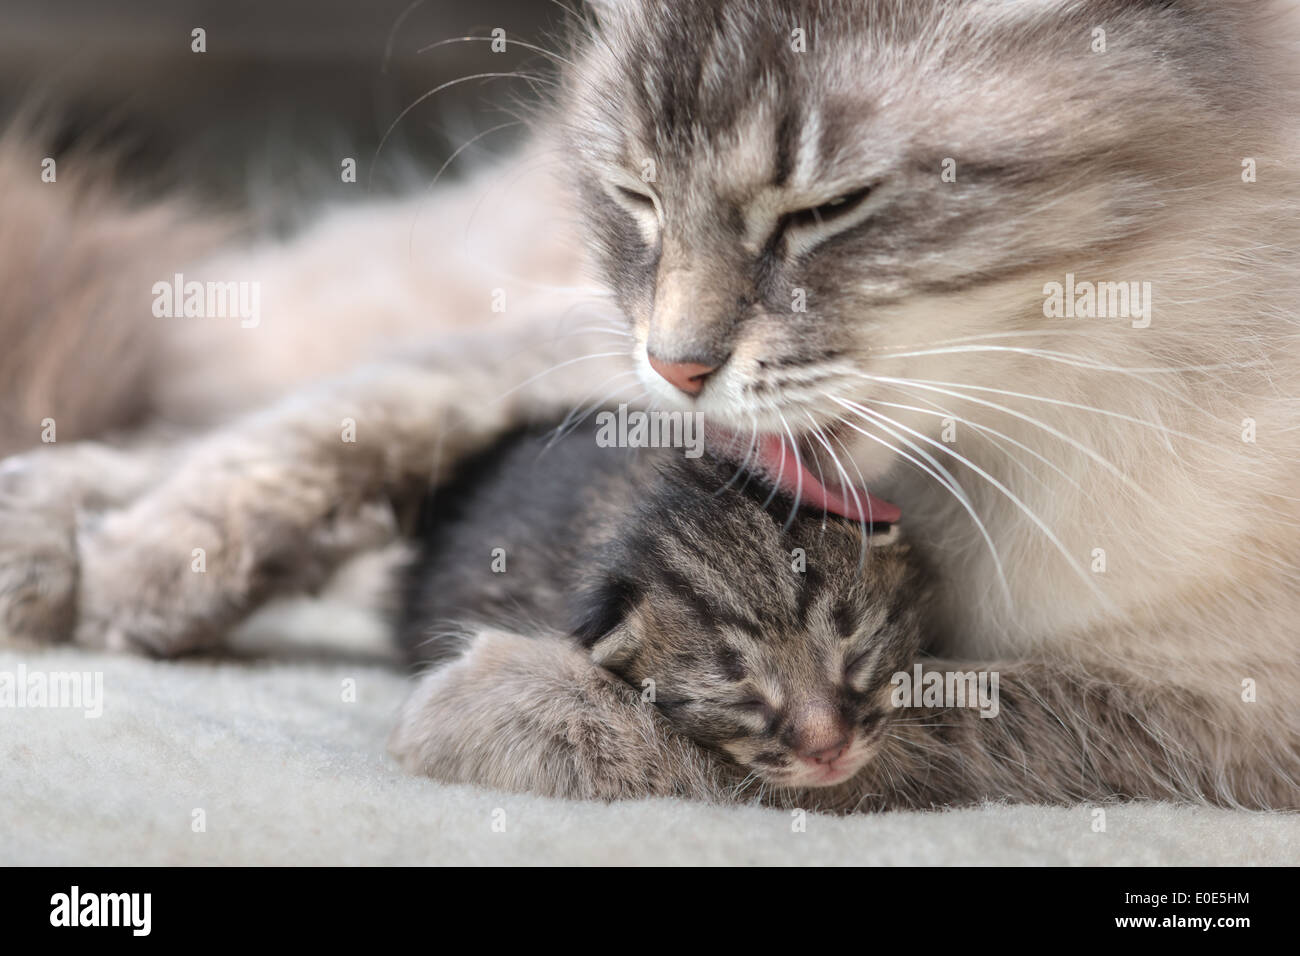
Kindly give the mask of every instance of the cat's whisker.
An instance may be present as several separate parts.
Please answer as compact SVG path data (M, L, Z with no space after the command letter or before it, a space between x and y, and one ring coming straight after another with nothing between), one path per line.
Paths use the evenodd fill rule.
M416 54L421 54L437 48L457 43L476 42L493 43L496 38L489 36L460 36L446 39L432 43L418 49ZM573 61L538 45L510 37L507 42L507 46L517 46L535 52L559 62L574 67Z
M929 382L872 375L855 371L856 376L885 384L894 385L904 390L920 390L941 393L960 400L982 405L1024 421L1046 432L1076 449L1117 478L1128 488L1147 500L1153 500L1151 492L1141 486L1121 469L1094 449L1064 432L1035 417L1018 411L1010 407L952 390L963 386L952 385L949 389Z
M715 497L723 493L734 485L741 475L746 473L753 455L757 447L757 420L751 416L751 436L746 453L732 477L714 492Z
M797 443L787 421L782 413L778 411L777 413L788 438L795 459L796 487L794 499L790 512L783 526L783 531L788 531L791 526L798 511L801 502L803 486L803 466L800 456Z
M896 429L901 429L927 441L932 440L884 415L842 399L832 398L837 404L872 421L879 427L920 455L931 467L927 468L909 456L910 460L932 476L950 492L972 519L985 543L993 560L997 577L1008 605L1013 603L1003 564L992 537L969 496L956 477L932 455L913 442L902 436ZM941 446L937 446L948 452L960 460L960 456ZM852 423L845 420L846 424L853 428Z
M818 473L818 481L821 486L825 488L825 477L819 457L815 454L811 456ZM813 434L820 439L822 432L820 427L812 417L808 415ZM828 503L823 499L822 512L822 523L824 528L828 515ZM835 458L834 453L828 451L833 459ZM864 538L868 537L864 533Z
M383 134L371 157L367 188L372 190L375 165L381 152L394 131L411 111L437 94L457 85L477 79L491 79L512 78L523 79L533 82L546 82L554 85L554 81L536 74L528 74L517 71L499 71L478 73L456 78L445 82L422 94L400 112Z
M395 18L386 38L384 53L381 62L381 73L387 74L398 29L407 17L427 0L413 0L409 5Z
M1205 373L1225 371L1239 371L1248 367L1263 367L1263 363L1253 363L1249 366L1241 364L1225 364L1144 367L1132 368L1105 364L1085 357L1052 350L1019 348L1007 346L967 345L953 348L937 348L879 354L876 358L905 358L970 353L994 352L1021 355L1093 371L1121 374L1143 384L1155 392L1166 396L1200 414L1208 414L1204 408L1190 396L1160 383L1151 381L1147 376L1160 374L1179 376L1189 373ZM1038 396L1037 400L1049 400ZM1103 414L1109 410L1099 409Z
M497 396L492 402L499 402L545 376L569 366L580 362L603 358L624 357L626 352L621 351L602 352L587 354L560 362L532 376Z
M1108 365L1086 357L1052 350L1020 348L1009 346L964 345L959 347L927 348L877 355L877 357L898 358L985 352L1004 352L1044 358L1090 370L1139 375L1154 374L1167 374L1178 375L1191 372L1234 371L1244 368L1242 364L1221 363L1206 365L1131 367Z
M947 345L1005 339L1053 337L1068 337L1083 338L1093 342L1094 336L1085 330L1041 328L1043 329L1017 330L985 333L946 339L935 339L918 342L879 346L866 346L859 348L864 354L879 355L900 350L909 350L931 348Z
M1050 468L1071 485L1082 492L1084 488L1075 478L1040 452L1002 432L991 427L956 414L950 410L919 395L917 400L933 406L929 409L905 404L870 398L861 400L873 405L900 409L940 417L949 418L982 433L1004 440L1027 453ZM995 444L1009 460L1018 465L1027 475L1040 483L1044 483L1042 478L1034 473L1030 468L1000 447Z
M425 196L416 207L412 217L411 225L408 237L408 257L414 259L414 239L420 215L429 194L437 184L448 167L464 152L478 142L495 132L521 125L521 121L516 120L497 125L481 131L463 143L452 152L439 168L426 188Z
M841 484L853 498L855 507L859 515L865 513L856 486L849 479L843 467L820 428L810 414L808 415L814 435L826 450L840 477ZM862 544L860 550L859 566L864 568L869 556L870 538L869 517L858 519L862 530ZM865 510L870 511L870 502ZM864 488L866 482L861 482ZM861 475L859 470L859 480Z
M783 449L779 465L778 474L775 476L767 476L773 480L772 488L769 494L761 506L765 509L770 505L780 490L782 480L784 476L787 455Z
M1171 435L1211 447L1217 447L1214 443L1160 424L1123 413L1061 399L986 386L919 379L897 379L881 376L878 381L900 383L917 386L930 386L954 388L983 392L1049 404L1105 416L1113 418L1158 431L1167 436ZM976 401L969 396L955 395L966 400ZM993 406L1009 413L1009 409Z
M1030 520L1061 555L1067 564L1101 602L1110 605L1109 599L1097 585L1086 569L1081 566L1044 520L1019 497L1003 483L965 456L946 446L940 446L952 457L966 466L997 490L1021 511ZM888 422L901 428L906 428L883 414L862 408L862 412L874 419L879 426L888 428L882 422ZM1010 593L998 562L999 577L1010 600ZM981 523L981 531L992 548L992 543ZM907 429L927 441L932 440L911 429ZM972 512L972 517L979 520Z
M866 488L867 483L853 456L838 435L832 434L831 436L839 446L841 451L853 467L858 479L856 487ZM864 522L864 539L860 555L860 567L864 567L869 555L869 551L872 544L872 537ZM838 457L832 451L831 456L834 461L838 461Z
M732 797L737 800L751 784L759 778L758 770L751 770L732 790Z
M548 449L564 438L590 416L594 412L607 404L612 397L626 390L627 385L619 385L594 402L583 407L589 395L607 386L612 382L637 375L636 370L628 370L609 377L589 392L570 411L556 428L551 438L544 447ZM627 403L630 404L649 393L644 389Z

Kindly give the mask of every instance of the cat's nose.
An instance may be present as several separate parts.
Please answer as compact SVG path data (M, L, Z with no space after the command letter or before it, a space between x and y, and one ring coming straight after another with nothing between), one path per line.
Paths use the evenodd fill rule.
M845 737L820 750L807 751L802 750L797 753L803 759L819 764L828 765L834 763L846 754L850 745L849 739Z
M794 751L798 757L810 764L831 765L846 754L852 744L852 731L847 721L833 706L825 702L808 703L799 710L795 719Z
M720 365L695 362L670 362L659 358L648 351L647 356L650 365L659 375L682 392L692 396L698 395L702 391L705 381Z

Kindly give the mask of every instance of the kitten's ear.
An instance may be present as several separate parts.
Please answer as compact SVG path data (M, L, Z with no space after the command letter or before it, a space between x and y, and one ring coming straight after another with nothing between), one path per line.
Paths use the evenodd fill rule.
M592 645L590 656L593 664L612 670L630 662L635 656L638 644L632 628L625 622L619 624Z
M591 650L594 662L603 665L611 663L630 649L631 633L624 625L638 598L638 590L632 582L622 577L610 575L604 577L594 586L581 593L571 633L585 647Z

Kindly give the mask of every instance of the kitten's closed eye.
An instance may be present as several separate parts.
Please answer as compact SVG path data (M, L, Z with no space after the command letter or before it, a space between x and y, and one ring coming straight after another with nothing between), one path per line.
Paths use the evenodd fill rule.
M850 657L846 662L844 668L844 677L851 682L856 674L869 660L875 656L876 648L869 648Z
M769 702L761 698L753 697L724 705L741 727L748 733L764 733L774 726L778 718L778 712Z
M767 701L760 698L749 698L729 704L732 708L750 714L761 717L766 721L775 715L775 710Z

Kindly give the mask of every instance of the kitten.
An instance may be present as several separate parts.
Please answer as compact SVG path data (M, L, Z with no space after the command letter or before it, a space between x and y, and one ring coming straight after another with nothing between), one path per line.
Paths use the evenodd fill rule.
M876 752L891 718L890 678L910 665L920 646L921 575L904 544L870 546L859 523L800 507L753 479L741 480L735 465L712 458L686 459L679 450L600 448L588 427L577 427L553 443L534 433L513 434L463 468L455 481L433 493L424 511L422 554L408 572L402 639L412 660L440 662L458 654L458 639L440 628L452 623L535 632L568 632L593 658L657 706L673 730L779 787L827 787L850 779Z

